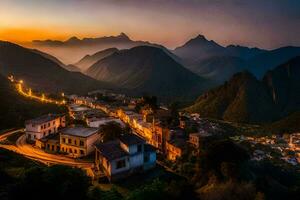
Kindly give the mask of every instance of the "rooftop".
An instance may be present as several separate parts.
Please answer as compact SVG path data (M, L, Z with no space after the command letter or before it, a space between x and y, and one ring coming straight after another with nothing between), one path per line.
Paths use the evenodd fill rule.
M57 140L55 141L59 142L59 134L50 134L40 139L42 142L46 142L50 140Z
M29 120L26 121L25 124L42 124L53 120L61 116L62 115L54 114L46 114L48 115L43 115L37 118L36 118Z
M124 134L126 135L122 135L119 139L121 142L129 146L132 145L145 143L145 141L139 137L133 134Z
M83 137L88 137L98 132L98 129L96 128L77 127L69 127L71 128L66 128L62 130L61 131L62 134L67 135Z
M130 155L120 147L120 142L116 140L113 141L111 141L104 143L96 144L95 146L98 151L100 151L100 152L106 159L111 160L112 160L124 157Z

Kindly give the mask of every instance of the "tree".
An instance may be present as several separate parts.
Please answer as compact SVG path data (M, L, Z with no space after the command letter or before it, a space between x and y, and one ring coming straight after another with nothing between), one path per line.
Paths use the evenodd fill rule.
M100 126L100 131L102 135L102 138L103 142L104 142L116 139L120 137L120 136L123 132L124 131L119 123L115 122L111 121L113 122L109 122Z
M9 195L10 199L21 199L25 198L32 199L41 199L41 197L46 200L55 199L73 199L82 200L86 199L86 195L91 182L90 178L86 176L84 172L80 169L57 165L48 168L38 167L31 168L25 172L24 177L16 185L11 188Z

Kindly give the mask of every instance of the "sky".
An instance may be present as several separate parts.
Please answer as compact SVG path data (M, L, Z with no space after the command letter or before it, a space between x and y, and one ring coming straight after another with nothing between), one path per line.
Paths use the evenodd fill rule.
M6 40L18 43L26 42L36 39L52 39L65 40L72 36L82 37L97 37L113 35L117 35L121 32L126 33L132 40L142 40L162 44L170 48L181 45L191 38L201 34L205 35L209 40L213 40L223 45L236 44L271 49L289 45L300 46L300 0L196 0L79 0L0 0L0 40Z

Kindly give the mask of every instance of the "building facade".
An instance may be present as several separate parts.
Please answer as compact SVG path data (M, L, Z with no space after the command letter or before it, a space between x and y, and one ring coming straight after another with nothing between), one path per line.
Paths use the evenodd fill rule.
M33 142L49 135L57 133L59 128L61 127L65 127L66 125L65 116L63 115L49 114L48 115L44 115L40 117L26 121L25 124L25 132L27 141Z
M100 134L98 129L96 128L74 127L70 127L72 128L68 128L61 130L60 135L60 151L68 154L73 157L81 157L86 156L93 152L94 150L94 144L100 140Z
M111 141L106 143L96 144L96 153L95 162L97 167L104 172L110 181L114 181L128 176L136 172L139 172L153 168L156 164L156 151L150 145L146 144L144 140L135 135L131 134L126 135L122 136L117 140Z

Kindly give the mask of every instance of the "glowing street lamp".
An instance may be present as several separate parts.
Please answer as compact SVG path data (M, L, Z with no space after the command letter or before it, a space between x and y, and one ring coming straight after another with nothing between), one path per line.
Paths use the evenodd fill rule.
M19 83L22 84L23 84L23 80L20 80Z

